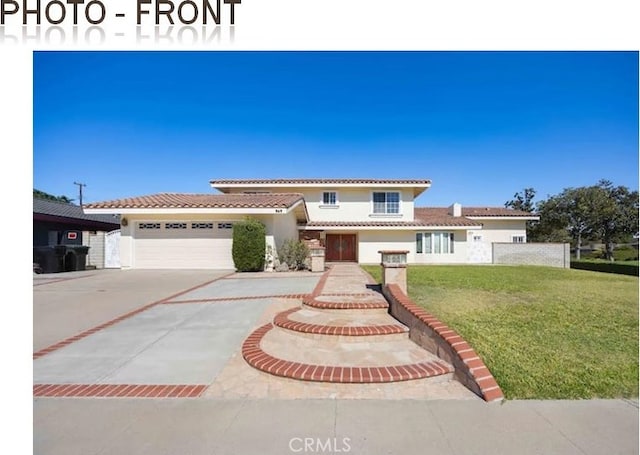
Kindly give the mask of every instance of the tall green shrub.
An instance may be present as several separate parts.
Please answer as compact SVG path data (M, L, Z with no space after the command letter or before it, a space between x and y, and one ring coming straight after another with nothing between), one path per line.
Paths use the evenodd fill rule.
M266 232L265 227L259 220L248 218L242 221L234 223L233 228L233 235L232 256L236 269L241 272L263 271L266 248L265 236Z

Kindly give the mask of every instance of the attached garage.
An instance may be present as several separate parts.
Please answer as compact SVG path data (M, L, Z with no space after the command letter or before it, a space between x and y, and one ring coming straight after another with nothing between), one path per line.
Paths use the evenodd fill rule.
M232 223L224 221L137 221L134 228L133 260L135 268L161 268L180 269L197 268L230 269L234 268L232 256Z
M232 255L234 223L247 217L253 217L264 223L267 229L265 242L274 249L272 254L277 254L277 247L289 238L297 238L297 224L308 222L308 215L302 194L278 193L203 194L160 193L149 195L83 205L85 213L106 214L119 214L121 221L119 248L121 268L156 269L235 269Z

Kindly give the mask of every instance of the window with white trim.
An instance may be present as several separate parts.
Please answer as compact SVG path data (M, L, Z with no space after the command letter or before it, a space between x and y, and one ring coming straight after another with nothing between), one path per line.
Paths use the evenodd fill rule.
M337 192L333 191L327 191L322 193L321 207L322 206L337 206L338 204L338 197Z
M512 242L515 243L525 243L525 236L521 235L517 235L519 236L512 236Z
M425 232L416 234L416 253L421 254L454 254L454 232Z
M373 192L373 214L400 214L400 192Z

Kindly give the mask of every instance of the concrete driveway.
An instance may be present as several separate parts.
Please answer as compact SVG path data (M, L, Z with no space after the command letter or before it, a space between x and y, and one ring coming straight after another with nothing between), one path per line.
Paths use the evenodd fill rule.
M109 269L105 270L33 275L33 334L34 352L118 317L131 311L231 273L231 271L191 270L125 270Z
M312 291L321 276L312 274L284 275L267 279L258 274L254 279L232 278L232 272L176 271L115 271L111 270L69 276L63 281L45 282L49 277L37 276L34 280L34 337L40 347L71 337L51 349L37 352L33 370L34 384L84 384L207 385L211 383L254 326L266 307L274 303L277 294L304 294Z

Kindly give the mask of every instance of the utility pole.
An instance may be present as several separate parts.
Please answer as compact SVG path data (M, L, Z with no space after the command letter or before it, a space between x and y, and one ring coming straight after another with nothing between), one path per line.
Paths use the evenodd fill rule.
M74 182L74 185L77 185L79 188L79 205L82 206L83 196L83 187L86 187L86 184L82 183Z

